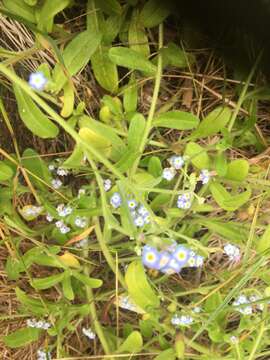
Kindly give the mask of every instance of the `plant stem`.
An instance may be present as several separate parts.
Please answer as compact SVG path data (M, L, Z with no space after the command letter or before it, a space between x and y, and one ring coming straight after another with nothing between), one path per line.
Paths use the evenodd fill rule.
M99 339L105 354L108 355L110 354L110 349L101 325L98 319L97 314L94 298L93 292L91 288L92 287L86 286L85 285L86 293L90 308L90 314L94 329ZM89 277L90 271L89 266L86 263L84 266L84 274ZM87 248L84 252L84 257L87 258L88 256L88 252Z
M246 95L248 89L255 72L259 62L260 62L262 56L262 52L261 51L257 58L254 65L251 70L249 75L246 81L237 103L231 119L228 128L229 132L231 132L234 125L236 119L241 108L243 102L244 102Z
M151 105L148 115L144 132L141 141L139 148L139 155L134 164L131 170L130 176L134 175L136 172L138 166L145 147L148 139L148 137L152 127L152 124L156 108L159 93L162 75L162 56L160 52L159 51L158 57L158 61L156 74L155 79L155 83ZM162 22L159 26L159 40L158 49L160 50L163 46L163 25Z

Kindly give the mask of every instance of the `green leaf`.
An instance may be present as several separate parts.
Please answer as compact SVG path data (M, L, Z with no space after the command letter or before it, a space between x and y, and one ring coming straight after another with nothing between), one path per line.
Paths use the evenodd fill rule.
M80 128L85 127L86 127L110 141L112 145L112 152L111 156L114 161L118 161L125 152L126 151L126 147L124 143L120 137L117 134L113 128L93 119L87 116L82 116L79 121L79 124Z
M110 15L113 13L119 15L120 15L122 11L121 6L117 0L95 0L97 9L99 8L103 11L108 15Z
M185 155L189 157L192 164L199 169L209 169L210 165L210 159L205 149L204 149L198 144L193 142L189 142L186 147L185 151Z
M145 4L141 12L140 17L140 22L144 25L142 26L150 28L156 26L163 22L166 19L170 12L168 4L163 0L150 0L145 3Z
M114 47L109 50L109 56L112 61L116 64L120 66L125 67L132 70L138 70L147 74L151 75L155 75L156 71L156 66L149 61L145 56L132 49L127 48L123 47Z
M69 117L73 112L74 108L74 92L73 85L71 82L67 82L63 88L64 95L62 96L63 106L61 112L61 116L65 118Z
M39 12L38 13L38 28L47 32L51 32L53 27L53 21L56 14L60 12L68 6L70 2L70 0L52 0L54 1L49 0L45 0Z
M188 130L193 129L197 127L199 123L199 119L194 115L188 112L187 112L175 110L174 111L170 111L165 113L162 113L155 118L153 122L153 125L157 127L163 127L180 130Z
M68 275L63 279L62 284L63 293L66 298L71 301L74 300L74 294L71 282L71 279L69 275Z
M13 87L17 102L19 114L26 127L34 134L42 138L54 138L58 135L59 131L58 127L50 120L44 114L37 106L34 102L29 95L28 95L17 85L13 83Z
M205 302L204 306L204 310L209 313L212 313L222 302L222 298L220 293L219 291L214 293L209 297L208 297L206 301Z
M89 277L83 274L76 271L72 271L72 276L73 276L78 280L88 286L92 288L100 288L98 287L102 286L103 282L102 280Z
M105 137L99 134L91 129L87 127L82 127L79 131L79 136L85 141L89 142L93 148L94 148L102 153L107 157L110 158L111 154L111 142Z
M155 156L153 156L149 159L148 166L148 172L156 178L160 177L162 174L162 165L159 157Z
M151 287L147 280L144 268L140 260L134 261L129 265L125 276L125 280L128 288L128 292L134 302L145 311L149 307L159 307L159 299L154 291Z
M227 107L218 107L206 116L199 125L195 132L191 135L197 138L202 137L206 137L217 133L224 129L231 117L231 110Z
M206 227L214 233L215 233L231 241L237 242L238 243L242 243L246 242L248 235L248 230L244 228L241 224L230 222L223 223L222 221L211 219L213 220L206 220L198 219L198 223Z
M167 349L163 351L158 355L153 359L155 360L175 360L176 358L176 354L174 349L170 348L168 349Z
M264 233L260 238L257 244L256 248L258 252L264 252L264 251L269 249L270 247L270 225L268 225Z
M170 42L167 46L161 49L162 58L164 63L169 65L172 66L182 68L188 67L190 65L194 62L194 58L189 54L185 53L181 48L174 43Z
M128 131L128 147L134 151L135 152L137 152L141 143L141 140L143 136L146 122L144 116L141 114L137 113L131 119Z
M229 163L227 167L227 171L225 175L225 178L230 180L239 181L244 181L246 178L248 174L249 170L249 162L243 159L238 159Z
M42 180L49 184L51 183L52 176L47 166L39 155L35 150L28 148L30 149L26 149L23 153L22 160L22 165L28 170ZM46 189L46 188L43 183L36 178L36 177L29 175L30 180L34 184L39 188L43 190Z
M225 153L222 151L221 151L216 155L215 160L215 168L219 176L223 177L226 174L228 166L227 165L227 159Z
M119 79L118 78L118 73L117 66L113 63L109 57L107 48L104 46L99 46L95 53L93 55L91 59L92 69L94 73L96 81L106 90L112 93L117 92Z
M63 167L70 168L77 168L82 166L83 165L82 161L83 163L84 154L83 149L81 145L76 145L71 155L66 159L62 165Z
M22 262L18 259L17 259L10 256L7 259L5 266L5 270L7 274L9 280L16 280L20 277L20 273L22 272L24 268Z
M36 23L35 10L30 6L22 2L22 0L3 0L3 3L6 9L7 9L12 13L19 16L32 23Z
M251 195L251 191L252 190L248 189L246 191L239 194L237 194L231 195L221 184L217 183L214 183L210 184L210 190L215 200L222 209L229 211L234 211L240 207L248 201Z
M5 344L5 345L11 348L17 348L23 346L24 346L38 340L39 337L41 333L41 329L27 327L29 328L23 328L12 333L2 338Z
M133 331L128 337L120 346L117 350L117 353L137 353L141 351L143 344L143 340L141 335L140 332L136 331Z
M73 38L73 40L68 44L64 50L63 54L63 58L65 66L70 76L77 74L81 69L85 67L92 57L101 41L101 34L89 32L90 31L83 31ZM56 84L56 90L59 92L66 82L67 78L61 66L57 64L53 72L53 79Z
M124 108L126 113L131 113L136 111L137 110L138 96L138 89L135 76L132 72L128 85L125 87L123 97L123 102Z
M103 32L103 36L102 40L105 45L111 45L119 33L120 30L123 22L125 19L126 12L123 12L125 13L120 15L116 14L110 14L101 27Z
M13 176L14 175L13 170L10 166L6 165L3 161L0 161L0 181L5 181L11 179Z
M140 21L139 16L139 11L136 7L133 11L130 23L128 35L129 47L134 50L142 54L144 57L148 58L150 54L150 48L148 42L148 38L144 28Z
M17 298L22 305L29 311L36 315L40 315L44 316L49 314L49 313L53 314L52 313L56 312L57 306L56 304L52 304L43 300L35 299L30 297L26 295L26 293L19 288L17 287L15 290Z
M116 168L123 173L130 169L134 163L137 158L139 154L139 152L133 152L135 151L131 148L128 148L121 158L120 159L115 165Z
M54 275L52 275L48 277L40 278L36 278L32 280L32 286L37 289L40 290L48 289L54 286L63 280L65 276L65 272Z

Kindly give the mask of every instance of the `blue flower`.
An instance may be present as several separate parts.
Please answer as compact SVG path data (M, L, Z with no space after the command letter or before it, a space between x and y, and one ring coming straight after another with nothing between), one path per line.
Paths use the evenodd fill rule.
M170 261L172 257L171 258L171 254L166 251L162 251L160 254L160 258L159 262L158 269L161 270L167 266Z
M173 156L168 160L170 164L174 169L178 170L182 168L184 164L184 160L183 157L174 155L175 156Z
M209 171L207 169L203 169L203 171L202 169L199 177L199 180L202 181L203 184L207 184L209 181L211 176L210 175Z
M175 169L171 167L172 168L164 168L163 170L162 177L168 181L171 181L174 177L176 174L176 173Z
M185 247L186 246L178 245L175 250L173 254L173 256L177 261L180 265L182 267L188 262L190 255L190 250Z
M144 217L147 216L149 216L149 211L142 205L138 208L137 212L138 210L138 214L139 214Z
M168 263L164 268L160 269L161 272L169 275L173 274L178 273L181 271L182 267L181 265L175 258L171 257Z
M115 192L110 199L110 204L116 209L122 204L122 200L120 194L117 192Z
M42 72L34 72L36 73L31 73L29 77L29 81L28 82L31 87L36 90L42 91L47 83L48 81L47 79Z
M143 247L142 252L142 261L145 266L151 269L158 269L160 260L160 254L157 249L156 249L153 247L147 245Z
M145 221L143 217L141 216L136 216L134 219L134 223L136 227L143 227L145 225Z
M137 207L137 203L136 200L132 199L128 200L127 202L129 209L133 210Z
M191 202L192 198L191 193L184 193L186 194L179 195L178 198L177 203L177 207L181 209L189 209L191 206Z

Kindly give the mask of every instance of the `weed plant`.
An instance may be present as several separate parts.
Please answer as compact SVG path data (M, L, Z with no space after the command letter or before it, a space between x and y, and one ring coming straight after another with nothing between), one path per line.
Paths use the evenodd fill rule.
M269 141L269 126L265 125L269 89L255 86L258 60L245 78L226 79L218 74L201 75L197 53L187 49L192 37L170 39L170 14L164 2L152 0L143 1L89 0L82 4L68 0L2 0L1 5L1 30L3 34L0 51L1 96L0 107L4 137L0 149L0 225L2 270L1 301L1 359L144 359L167 360L177 359L234 360L270 359L269 314L270 283L269 260L270 236L269 205L269 159L265 150ZM213 80L222 84L212 88Z

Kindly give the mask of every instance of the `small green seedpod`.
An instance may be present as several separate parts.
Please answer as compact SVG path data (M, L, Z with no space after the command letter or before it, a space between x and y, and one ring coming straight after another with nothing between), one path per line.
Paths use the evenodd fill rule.
M105 123L110 123L112 119L112 115L110 110L108 106L105 105L100 108L99 115L100 120Z
M167 310L171 313L175 313L177 309L177 307L175 303L171 303L167 308Z

